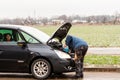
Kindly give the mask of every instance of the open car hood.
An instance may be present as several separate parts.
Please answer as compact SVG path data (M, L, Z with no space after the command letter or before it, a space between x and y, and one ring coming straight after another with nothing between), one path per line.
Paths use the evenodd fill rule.
M58 40L61 44L62 41L66 36L68 32L72 25L70 24L72 23L66 23L64 24L58 28L47 42L47 44L50 40L54 39L58 39Z

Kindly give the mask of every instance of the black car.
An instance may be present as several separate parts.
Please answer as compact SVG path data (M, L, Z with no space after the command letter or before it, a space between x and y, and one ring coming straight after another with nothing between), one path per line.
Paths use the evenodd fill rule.
M48 78L52 73L59 74L57 73L69 72L74 71L74 62L70 55L69 55L63 51L62 50L62 41L66 36L68 32L71 27L71 24L69 23L65 23L50 37L46 34L43 32L32 27L16 25L0 25L0 72L11 72L24 73L28 73L32 74L35 78L40 79ZM12 39L10 40L12 41L8 41L5 39L7 34L9 34Z

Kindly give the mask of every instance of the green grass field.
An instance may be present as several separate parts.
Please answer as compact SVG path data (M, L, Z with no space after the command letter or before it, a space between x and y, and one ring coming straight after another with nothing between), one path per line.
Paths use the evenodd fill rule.
M120 65L120 56L116 55L86 55L85 58L84 62L86 63L84 64L89 64L102 65Z
M70 30L68 34L83 38L83 39L87 41L90 47L120 47L120 25L73 25ZM39 26L35 27L43 31L44 33L45 31L48 35L52 35L52 33L58 28L59 28L58 24L57 26Z

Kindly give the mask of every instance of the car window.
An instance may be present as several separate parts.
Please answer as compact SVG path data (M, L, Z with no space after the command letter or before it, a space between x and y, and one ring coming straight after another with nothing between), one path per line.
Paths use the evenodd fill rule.
M0 29L0 33L5 34L5 33L9 33L12 34L12 30L8 29Z
M4 42L5 43L9 42L8 45L11 41L13 43L14 42L23 41L24 40L20 35L20 34L17 30L11 29L0 29L0 42ZM8 38L9 38L9 39L8 40Z
M17 45L17 40L15 36L15 35L17 31L12 29L6 29L2 28L4 29L0 29L0 45Z
M40 43L40 42L30 35L22 31L21 32L22 34L25 39L28 43Z
M13 42L17 43L19 41L26 41L28 43L41 43L33 37L26 33L22 31L21 32L21 33L16 30L12 29L6 29L2 28L1 30L0 28L0 42L2 42L2 44L7 44L6 42L9 42L9 45L11 41L13 45L14 43ZM6 37L7 35L9 39L10 37L9 41ZM3 43L3 42L4 42L5 43Z
M12 36L13 31L10 29L0 29L0 41L4 41L7 42L8 41L12 41L13 39L13 34Z

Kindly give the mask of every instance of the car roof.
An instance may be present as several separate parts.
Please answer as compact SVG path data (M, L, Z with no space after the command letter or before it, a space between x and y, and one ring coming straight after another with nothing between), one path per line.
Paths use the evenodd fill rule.
M4 28L13 29L19 29L25 27L25 26L17 25L5 24L0 24L0 28ZM28 26L26 26L26 27L27 27Z

